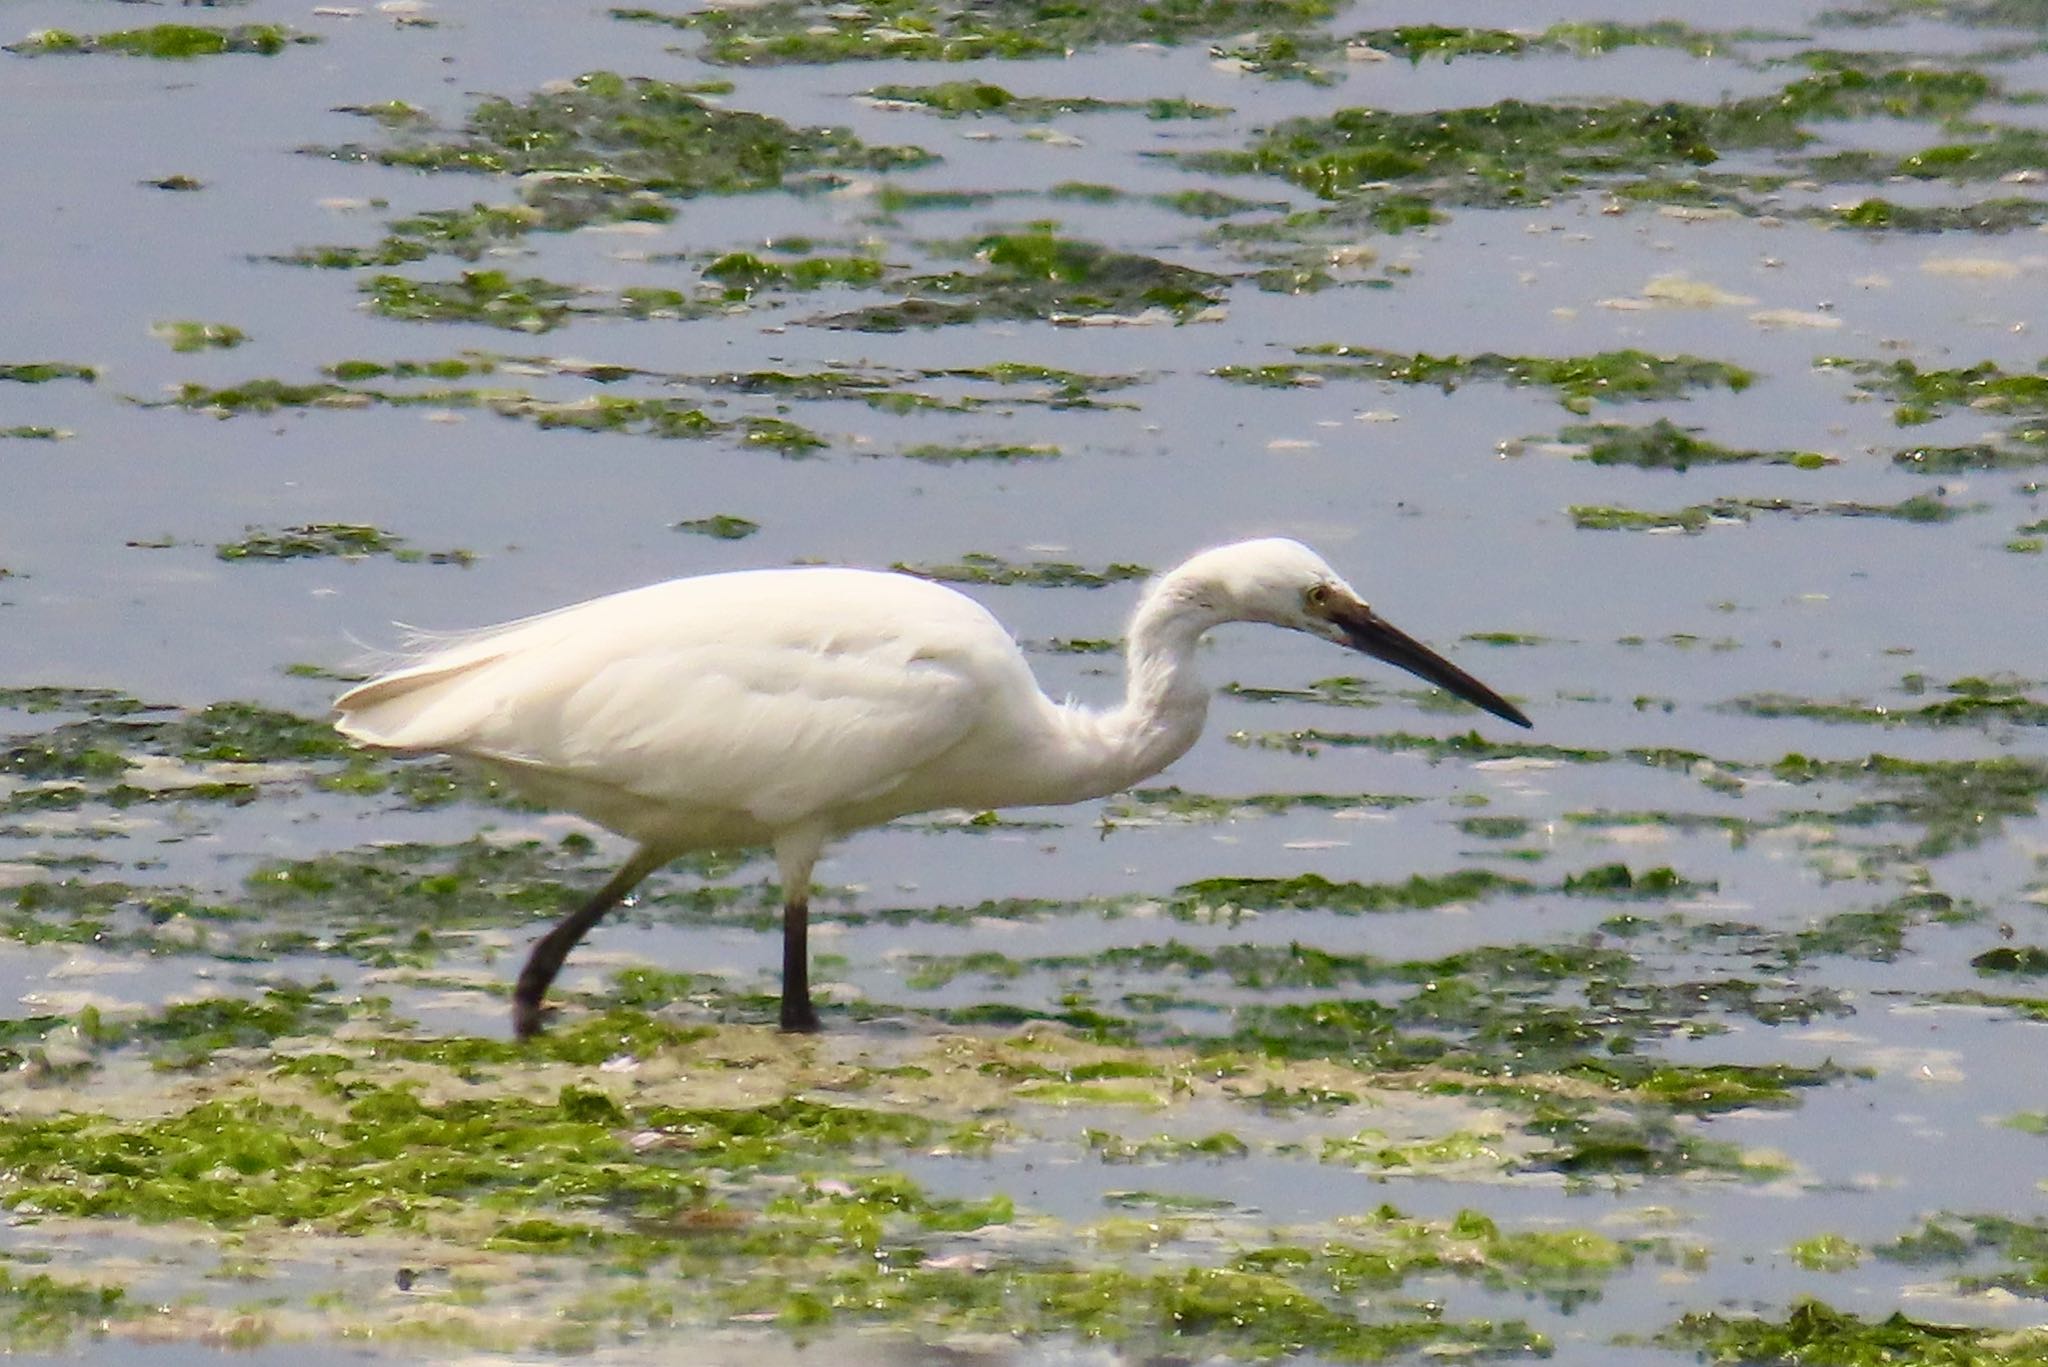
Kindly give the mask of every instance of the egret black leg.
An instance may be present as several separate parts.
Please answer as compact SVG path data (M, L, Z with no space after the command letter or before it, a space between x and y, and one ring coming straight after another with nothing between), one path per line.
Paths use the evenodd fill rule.
M541 1031L543 1020L542 1001L570 951L610 909L619 903L664 860L641 849L595 894L535 943L516 982L513 994L513 1028L518 1039L530 1039Z
M809 993L807 940L808 912L807 896L801 894L790 898L785 905L783 931L783 970L780 1027L785 1033L816 1033L820 1027Z

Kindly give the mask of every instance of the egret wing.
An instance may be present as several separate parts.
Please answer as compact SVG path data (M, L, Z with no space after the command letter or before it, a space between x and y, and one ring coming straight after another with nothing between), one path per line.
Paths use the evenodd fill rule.
M972 734L981 714L980 694L966 673L947 660L874 650L822 653L775 646L715 644L676 649L612 662L547 706L517 709L462 748L470 753L538 767L615 787L665 806L743 812L771 829L881 798Z
M969 736L982 719L991 690L1024 666L1003 629L972 601L941 587L897 576L850 571L764 571L680 581L599 600L464 639L343 695L338 701L343 732L375 746L471 755L676 809L742 813L777 827L883 796Z

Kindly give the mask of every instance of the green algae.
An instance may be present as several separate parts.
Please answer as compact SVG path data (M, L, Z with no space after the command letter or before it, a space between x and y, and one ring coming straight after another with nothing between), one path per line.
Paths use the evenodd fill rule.
M1936 495L1922 493L1891 504L1844 501L1820 502L1779 498L1726 498L1664 512L1603 505L1573 505L1567 510L1577 529L1603 531L1677 531L1694 534L1716 525L1737 525L1749 522L1757 513L1782 514L1794 517L1826 516L1849 518L1876 518L1918 524L1944 523L1983 505L1958 506Z
M0 439L38 440L53 441L68 439L74 434L65 429L33 425L20 425L0 429Z
M730 420L713 417L701 402L667 397L637 397L599 392L568 400L543 400L521 390L436 387L422 390L379 389L332 380L309 384L256 380L218 389L187 382L166 402L188 410L222 417L295 408L343 410L381 405L443 409L481 408L506 418L531 422L543 430L633 434L665 439L696 440L729 437L746 449L767 449L787 457L801 457L831 446L828 438L787 419L750 415ZM835 383L820 377L796 379L765 374L701 378L708 387L775 393L799 390L798 397L864 397L875 407L889 407L894 395L874 392L874 382ZM416 378L437 368L439 363L400 363L387 368L395 378ZM379 363L346 361L328 369L346 376L369 377ZM473 553L449 550L426 558L457 562ZM625 377L600 374L587 377L602 385ZM455 362L448 365L474 364L487 374L491 361ZM398 559L419 558L414 551L399 549Z
M1104 819L1111 824L1126 822L1228 822L1253 815L1279 815L1301 810L1352 811L1362 809L1386 810L1409 805L1420 799L1401 795L1368 793L1272 793L1225 797L1197 793L1170 787L1132 789L1108 798ZM1058 643L1062 653L1114 654L1122 649L1121 641Z
M1038 223L1018 232L990 234L962 246L986 268L977 272L956 271L885 282L888 291L905 297L898 303L872 306L811 321L832 328L884 332L997 319L1068 321L1097 316L1142 317L1152 313L1186 324L1220 304L1226 279L1216 274L1059 235L1052 223Z
M1834 206L1814 212L1825 220L1855 229L1917 233L1961 233L1998 234L2036 228L2048 221L2048 206L2039 201L2015 197L2001 197L1958 205L1904 205L1878 197L1869 197L1851 204Z
M1365 1317L1283 1276L1207 1266L1144 1273L1122 1269L1032 1268L1006 1264L986 1269L906 1268L878 1280L845 1274L805 1288L787 1283L757 1288L732 1304L736 1310L781 1306L791 1328L845 1320L895 1322L910 1314L938 1315L962 1331L1026 1339L1074 1336L1151 1358L1196 1352L1264 1362L1310 1354L1332 1361L1376 1362L1424 1351L1460 1355L1548 1354L1549 1340L1518 1322L1457 1321L1425 1307Z
M871 88L864 97L888 106L914 107L949 118L993 114L1020 121L1040 122L1065 114L1088 114L1112 112L1140 112L1151 120L1210 119L1226 116L1230 110L1183 99L1107 100L1094 97L1050 97L1017 95L1002 86L984 81L956 81L924 86L890 84Z
M788 420L769 417L750 417L741 420L739 441L745 447L770 449L786 457L803 456L829 447L831 442L816 433Z
M1350 42L1363 44L1379 52L1418 64L1427 58L1449 61L1459 57L1520 54L1531 49L1532 39L1503 30L1491 30L1430 24L1417 24L1394 28L1363 30L1351 36Z
M129 1310L126 1291L119 1286L56 1278L41 1272L19 1275L0 1265L0 1344L7 1351L33 1354L65 1351L78 1336L101 1337L109 1320L121 1317Z
M1972 967L1984 975L2040 976L2048 973L2048 951L2033 945L2006 945L1980 953L1970 960Z
M360 285L374 313L403 321L473 323L532 333L546 332L568 320L578 288L535 277L515 277L501 270L464 271L454 280L420 280L388 274L376 276Z
M422 552L405 547L403 539L368 524L314 523L275 529L250 528L242 538L215 546L216 558L231 562L254 560L276 561L330 557L355 558L386 554L400 561L467 566L475 562L476 553L465 550Z
M1595 56L1632 47L1676 48L1701 57L1716 55L1727 43L1723 38L1674 21L1634 24L1606 21L1556 23L1538 33L1430 24L1364 30L1351 35L1347 41L1418 65L1425 60L1449 61L1463 57L1516 56L1545 52L1566 52L1581 56Z
M1822 369L1839 370L1854 376L1859 389L1891 399L1897 406L1893 418L1901 427L1924 423L1955 409L2028 417L2048 416L2048 372L2010 372L1989 361L1964 368L1925 370L1909 359L1883 362L1834 357L1820 360Z
M1115 562L1099 569L1058 561L1011 562L990 554L970 551L955 563L927 564L895 563L891 569L940 582L993 586L1072 587L1095 589L1148 577L1152 572L1144 566Z
M1235 743L1310 754L1329 747L1417 754L1433 760L1537 759L1579 764L1629 763L1690 774L1711 789L1726 790L1746 777L1763 777L1800 786L1847 784L1856 796L1845 806L1822 811L1787 812L1781 821L1819 820L1854 827L1895 824L1918 829L1918 837L1898 851L1917 859L1932 858L1997 837L2006 818L2034 816L2048 790L2048 762L2012 755L1956 760L1917 760L1877 753L1858 759L1819 759L1795 752L1772 761L1717 759L1698 752L1646 746L1614 750L1491 740L1474 731L1452 736L1303 729L1285 732L1233 735Z
M212 388L192 382L183 382L168 403L187 410L222 417L243 413L271 413L286 409L353 406L364 401L364 396L344 385L331 382L299 384L269 379L257 379L235 385Z
M1837 463L1831 458L1816 452L1746 450L1727 447L1697 436L1699 429L1681 427L1664 418L1644 426L1608 423L1567 426L1558 433L1556 440L1577 448L1573 458L1597 465L1624 465L1642 469L1660 469L1682 472L1694 466L1756 463L1814 469Z
M63 379L75 379L91 383L97 380L99 371L94 367L69 362L53 361L0 363L0 381L37 384Z
M1527 882L1477 868L1435 877L1417 874L1400 883L1334 882L1314 873L1282 878L1209 878L1182 885L1176 895L1207 905L1225 905L1250 910L1311 909L1353 914L1412 909L1429 909L1529 888Z
M1973 27L2009 27L2038 31L2044 16L2040 0L1876 0L1864 6L1825 11L1820 18L1822 23L1847 27L1868 27L1923 20Z
M765 260L751 253L737 252L721 256L704 269L705 277L723 286L727 299L743 299L759 291L771 289L810 291L834 285L870 285L883 277L883 263L866 256L810 256L787 262Z
M1864 1260L1865 1252L1861 1245L1839 1234L1826 1233L1794 1242L1786 1251L1795 1264L1807 1270L1821 1272L1840 1272L1854 1269Z
M1049 444L1011 444L991 443L964 445L949 445L934 443L921 443L903 449L899 454L904 458L928 464L948 465L966 463L1012 464L1057 459L1062 453L1059 447Z
M1147 377L1142 375L1085 373L1033 363L1001 362L978 367L956 367L920 371L924 377L964 380L996 385L1010 401L1020 401L1007 393L1028 385L1031 392L1021 397L1021 401L1040 402L1055 409L1104 407L1096 396L1140 385Z
M143 28L96 34L81 34L60 30L43 30L5 49L21 55L107 53L175 60L233 53L276 55L292 45L317 43L321 39L274 24L248 24L226 27L185 24L161 24Z
M1957 1277L1957 1286L1965 1293L1999 1292L2038 1300L2048 1297L2048 1223L2039 1219L2019 1220L2005 1215L1945 1213L1927 1220L1920 1229L1871 1250L1876 1256L1889 1262L1919 1267L1964 1263L1994 1253L2010 1259L2009 1266L1995 1271L1971 1273ZM2039 1127L2024 1125L2029 1133L2041 1133Z
M1916 705L1888 705L1857 702L1829 702L1776 693L1748 695L1721 705L1721 710L1768 718L1794 717L1830 723L1936 727L2007 725L2048 726L2048 704L2026 697L2024 682L1964 677L1941 687L1948 696ZM1903 689L1911 696L1926 692L1926 680L1910 676Z
M17 1043L0 1046L0 1054L14 1054L18 1065L45 1077L64 1070L52 1063L44 1046L60 1034L87 1054L75 1067L89 1067L96 1059L127 1048L146 1047L154 1067L165 1070L194 1070L211 1062L222 1050L250 1050L266 1047L285 1037L324 1033L348 1019L351 1009L325 998L335 985L330 981L310 986L288 983L271 984L256 998L221 996L173 1003L146 1015L104 1013L88 1005L75 1018L41 1017L8 1024Z
M1810 1299L1794 1303L1781 1321L1716 1313L1689 1313L1656 1338L1662 1346L1695 1351L1714 1362L1794 1362L1821 1367L1875 1367L1879 1364L1908 1361L1933 1367L2004 1367L2038 1360L2045 1344L2038 1330L2005 1331L1917 1321L1898 1311L1881 1320L1867 1320Z
M1535 357L1482 353L1467 357L1400 353L1338 343L1294 348L1306 361L1259 367L1227 366L1211 371L1215 376L1240 383L1287 386L1341 378L1433 386L1449 393L1465 383L1485 382L1552 389L1567 410L1584 413L1596 402L1615 403L1680 398L1692 389L1722 388L1739 393L1755 380L1754 374L1738 366L1687 355L1660 356L1632 349L1574 357Z
M755 534L761 529L759 524L745 518L722 513L705 517L685 520L673 524L674 529L719 540L740 540Z
M212 349L232 349L248 339L242 330L231 325L180 320L154 323L150 331L177 353L189 353Z
M334 381L352 384L368 379L389 378L402 380L431 379L447 381L498 373L501 359L485 353L467 352L457 356L418 361L404 360L384 362L361 359L344 360L321 367L321 372Z
M774 0L770 3L676 13L640 8L612 9L613 18L699 31L704 39L697 55L713 64L746 65L887 60L960 62L981 59L1062 58L1078 50L1140 42L1179 43L1251 30L1302 31L1331 16L1337 7L1329 0L1184 0L1139 6L1071 6L1051 0L999 0L964 11L923 0L882 0L856 9L798 0Z
M384 145L349 144L308 150L328 157L430 172L466 172L519 177L517 203L422 212L393 222L384 241L374 248L318 248L289 258L321 266L396 265L442 251L469 258L535 231L560 232L597 224L670 221L675 215L673 201L703 195L828 186L844 175L913 168L933 159L919 148L869 146L841 129L795 128L770 116L721 108L706 101L707 87L595 71L520 101L491 96L475 105L460 131L449 133L419 118L390 123ZM790 287L811 288L837 280L857 280L872 267L851 261L789 270Z
M2038 168L2048 153L2048 136L2034 128L2004 126L1979 126L1984 135L1980 140L1940 143L1903 157L1869 153L1847 153L1813 159L1812 168L1819 174L1842 179L1881 179L1893 176L1922 181L1941 180L1964 183L1999 180Z
M545 198L527 201L552 228L616 217L622 192L644 191L666 198L756 191L784 186L792 177L841 171L879 171L917 166L931 159L927 153L912 148L871 148L841 130L799 130L769 116L714 108L699 97L699 87L597 71L578 77L565 88L535 95L522 104L493 96L472 109L460 141L406 140L391 148L327 148L329 155L421 170L466 170L518 176L572 172L587 179L595 166L606 195L585 203L573 187L539 190Z
M1426 193L1440 203L1488 207L1527 205L1586 187L1635 183L1664 198L1656 179L1709 165L1734 152L1799 149L1813 137L1809 123L1875 117L1926 119L1966 113L1996 93L1996 85L1978 72L1917 69L1864 69L1835 61L1771 94L1706 105L1624 99L1601 103L1538 103L1514 99L1465 109L1395 112L1358 108L1289 120L1263 132L1248 150L1186 154L1184 161L1200 170L1281 176L1325 199L1378 194L1385 185ZM1985 166L2020 156L2022 148L1998 142L1972 152ZM1953 175L1957 156L1941 172Z

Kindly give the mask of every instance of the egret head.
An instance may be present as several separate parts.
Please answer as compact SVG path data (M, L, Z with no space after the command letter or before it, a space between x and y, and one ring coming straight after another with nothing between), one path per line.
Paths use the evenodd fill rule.
M1397 666L1505 720L1524 727L1532 725L1524 714L1488 687L1378 616L1355 590L1310 548L1288 538L1269 538L1232 544L1198 554L1172 573L1165 587L1215 623L1238 621L1266 623L1307 633Z

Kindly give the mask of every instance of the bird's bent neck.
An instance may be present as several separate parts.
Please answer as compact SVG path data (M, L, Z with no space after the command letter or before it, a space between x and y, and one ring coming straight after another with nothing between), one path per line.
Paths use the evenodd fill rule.
M1077 763L1085 772L1074 777L1094 797L1116 792L1160 771L1186 751L1200 735L1206 714L1209 693L1195 674L1194 654L1201 635L1221 618L1198 608L1168 580L1156 587L1139 606L1129 628L1126 651L1126 696L1121 705L1106 712L1073 714L1086 733Z

